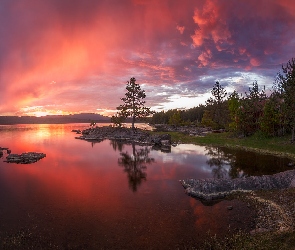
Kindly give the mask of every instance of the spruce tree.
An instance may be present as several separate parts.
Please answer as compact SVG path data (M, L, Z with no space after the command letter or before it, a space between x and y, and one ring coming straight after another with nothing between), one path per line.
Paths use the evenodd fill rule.
M122 117L126 119L127 117L131 117L132 119L132 129L135 129L134 124L137 118L141 119L151 115L153 112L147 107L145 107L145 101L142 99L146 98L146 96L145 91L141 89L140 85L136 83L136 80L133 76L127 83L125 97L121 98L121 100L125 103L117 107L118 112L116 117Z
M283 111L286 116L288 120L288 124L290 127L292 132L292 136L291 141L294 142L295 132L295 78L295 58L292 58L292 59L288 61L286 65L282 65L282 73L280 72L279 71L278 76L275 83L279 92L282 96L283 104Z

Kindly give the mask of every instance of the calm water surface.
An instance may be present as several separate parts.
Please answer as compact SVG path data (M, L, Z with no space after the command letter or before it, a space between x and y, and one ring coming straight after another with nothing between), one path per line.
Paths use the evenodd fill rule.
M0 161L0 239L2 246L9 246L13 249L37 248L54 249L175 249L194 245L203 240L209 230L213 234L222 235L232 223L234 227L247 227L246 222L227 208L229 201L223 201L213 206L204 206L201 202L186 195L178 180L190 178L233 178L242 176L268 174L286 170L289 160L239 151L231 151L225 148L204 147L193 145L180 145L171 148L171 153L156 151L149 147L119 144L108 140L98 143L94 143L73 139L76 135L70 130L86 128L88 124L68 124L64 125L24 125L0 126L0 146L10 148L14 154L32 151L46 153L46 157L33 164L24 165L4 162L6 151ZM248 209L243 204L239 204L240 209Z

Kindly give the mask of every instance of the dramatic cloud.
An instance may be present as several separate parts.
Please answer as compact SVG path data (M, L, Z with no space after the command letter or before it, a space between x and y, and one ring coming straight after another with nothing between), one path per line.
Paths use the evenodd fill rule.
M295 44L295 3L291 0L185 0L181 1L175 0L103 0L97 1L61 0L0 0L0 115L29 114L96 112L107 114L120 104L120 99L124 94L126 81L134 76L147 92L147 104L158 110L172 108L188 108L204 103L213 84L218 80L230 91L234 89L244 91L257 79L259 85L270 88L276 73L280 70L281 64L292 58Z

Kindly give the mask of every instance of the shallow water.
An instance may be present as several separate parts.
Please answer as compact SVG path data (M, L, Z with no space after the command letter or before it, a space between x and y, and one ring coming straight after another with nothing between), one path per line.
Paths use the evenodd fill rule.
M14 249L32 248L82 249L172 249L195 245L202 241L209 231L213 234L221 235L226 232L229 226L245 228L249 227L247 213L240 215L234 211L230 211L226 208L231 202L223 201L213 206L205 206L199 201L187 196L179 182L180 179L193 178L233 178L241 176L269 174L286 170L290 160L268 156L261 156L247 152L192 145L180 145L171 148L171 153L156 151L149 147L119 144L108 140L98 143L94 143L73 139L76 135L70 130L87 128L86 124L74 124L52 125L24 125L0 126L0 146L10 148L14 154L32 151L45 153L46 157L33 164L5 163L6 151L0 161L0 238L2 246ZM240 210L247 209L243 203L236 203Z

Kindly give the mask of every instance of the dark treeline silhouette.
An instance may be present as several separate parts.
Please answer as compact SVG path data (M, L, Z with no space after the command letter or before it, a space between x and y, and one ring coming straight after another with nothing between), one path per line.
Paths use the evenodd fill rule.
M183 125L187 125L196 124L196 125L201 123L204 112L207 108L203 105L199 105L199 106L185 110L179 110L175 109L169 110L165 112L163 111L155 113L151 118L150 122L153 124L162 124Z
M266 95L264 87L260 88L256 80L248 90L249 91L242 94L235 91L228 95L222 85L217 81L211 91L212 96L206 101L205 105L201 105L187 110L178 110L176 109L155 113L151 119L151 123L156 124L168 124L180 126L183 125L192 125L210 127L213 129L226 129L244 136L249 136L259 131L268 136L281 136L287 134L292 134L292 142L294 141L295 131L295 58L291 58L286 65L282 65L282 70L278 73L273 85L273 90L269 96Z
M53 124L74 123L89 123L94 121L98 123L101 122L110 122L110 118L99 114L89 113L80 113L82 114L62 115L49 115L40 117L30 116L0 116L0 124L4 125L17 124Z

